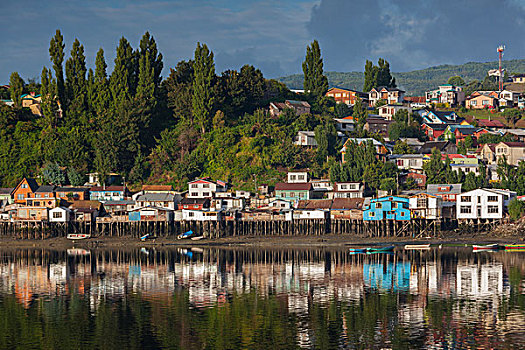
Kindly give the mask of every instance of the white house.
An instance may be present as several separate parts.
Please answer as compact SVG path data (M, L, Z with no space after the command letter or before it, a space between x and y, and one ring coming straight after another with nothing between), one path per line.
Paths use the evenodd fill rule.
M195 210L183 209L182 212L182 220L185 221L221 221L222 219L222 214L220 211L200 210Z
M211 206L217 210L233 211L237 210L240 211L244 209L245 205L245 199L243 198L231 197L229 198L213 198Z
M423 164L424 164L423 160L425 155L423 154L394 154L388 156L388 160L394 162L400 170L412 170L422 174L423 171Z
M310 182L312 185L314 191L326 192L331 191L333 190L333 186L330 180L328 179L318 179L316 180L311 180Z
M515 197L515 192L502 190L486 189L476 189L471 191L463 193L457 196L456 216L458 220L473 219L499 219L503 218L504 210L509 200Z
M213 181L208 178L198 178L192 181L188 182L189 188L188 198L213 198L216 192L226 192L228 187L226 182L220 181L221 180Z
M268 205L268 206L270 209L281 210L287 210L292 208L292 202L288 200L280 199L275 199L271 201L270 201Z
M293 170L288 172L287 177L287 182L290 183L308 183L308 171L306 170Z
M315 132L313 131L298 131L297 135L296 135L294 143L295 145L311 147L317 147L318 145L316 140L315 139ZM344 142L347 138L345 134L341 131L337 131L337 135L338 139Z
M409 116L412 112L412 108L407 106L399 105L395 104L397 105L385 105L378 108L378 113L379 115L387 120L392 120L394 116L398 111L402 110L406 110L409 114Z
M70 209L62 207L55 207L57 208L50 209L49 212L49 221L52 222L69 222L71 219L71 215L72 211Z
M296 210L291 210L285 213L285 221L291 221L301 219L328 219L330 216L330 210L311 209L313 210L307 209L294 209Z
M412 218L436 219L440 219L442 216L442 200L440 197L436 196L426 193L419 193L409 198L409 208L412 213Z
M329 199L340 198L364 198L364 185L359 182L338 182L334 184L334 190L328 194Z

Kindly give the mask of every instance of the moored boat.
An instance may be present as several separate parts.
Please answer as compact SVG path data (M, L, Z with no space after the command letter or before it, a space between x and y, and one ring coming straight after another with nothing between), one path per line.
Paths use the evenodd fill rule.
M430 244L408 244L404 246L405 251L406 250L426 250L430 249Z
M203 239L205 237L201 235L202 236L197 236L191 237L191 240L195 240L194 241Z
M368 252L367 251L367 248L349 248L349 252L353 254L364 253Z
M525 244L505 244L504 247L505 250L525 250Z
M68 234L67 237L67 239L74 240L78 240L87 239L91 237L91 235L89 234Z
M188 231L178 235L177 238L180 239L186 239L191 237L191 236L195 233L191 230Z
M474 245L472 246L474 251L491 250L496 250L500 248L500 245L498 244L487 244L485 245Z

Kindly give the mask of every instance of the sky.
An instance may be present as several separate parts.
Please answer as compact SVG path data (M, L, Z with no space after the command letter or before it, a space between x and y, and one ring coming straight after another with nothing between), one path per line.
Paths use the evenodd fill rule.
M51 67L48 51L49 42L56 29L60 29L65 39L67 55L76 37L85 47L88 67L93 67L97 49L103 47L110 71L119 39L124 35L135 48L146 30L153 35L164 58L164 77L179 60L191 59L197 42L206 43L214 53L217 73L230 69L238 69L245 64L251 64L262 70L266 77L273 78L300 72L307 45L314 39L319 40L326 71L362 71L366 59L376 61L380 56L388 60L392 71L399 72L425 68L435 65L493 61L497 59L496 46L506 44L505 59L525 58L525 0L290 0L286 1L262 0L157 0L149 1L127 0L23 0L0 0L0 21L2 28L0 39L0 84L8 83L10 73L17 70L24 79L39 78L43 66Z

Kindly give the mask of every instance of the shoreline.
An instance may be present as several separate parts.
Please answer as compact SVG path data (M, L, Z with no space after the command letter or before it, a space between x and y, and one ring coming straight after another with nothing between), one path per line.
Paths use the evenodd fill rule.
M238 236L215 239L206 239L195 241L187 239L179 240L175 237L161 237L142 242L137 238L129 236L115 237L95 237L80 241L71 241L64 237L44 239L22 239L11 237L0 237L0 249L17 248L57 249L62 250L74 248L94 249L103 248L117 249L150 247L166 249L188 247L242 247L277 248L281 247L294 248L305 248L309 247L316 248L340 248L387 244L401 245L415 243L421 244L423 243L453 245L468 244L512 243L525 241L525 237L513 235L503 236L485 233L471 234L458 234L451 233L438 237L415 238L403 237L364 237L352 235L331 234L319 236L306 235L298 236Z

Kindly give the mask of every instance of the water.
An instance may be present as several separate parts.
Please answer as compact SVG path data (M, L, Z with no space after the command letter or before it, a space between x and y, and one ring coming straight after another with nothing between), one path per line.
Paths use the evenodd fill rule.
M350 255L345 249L158 249L144 248L124 250L78 250L60 251L19 249L0 251L0 348L41 349L241 349L390 349L490 349L525 348L525 252L472 253L471 248L449 248L415 251L396 250L394 254Z

